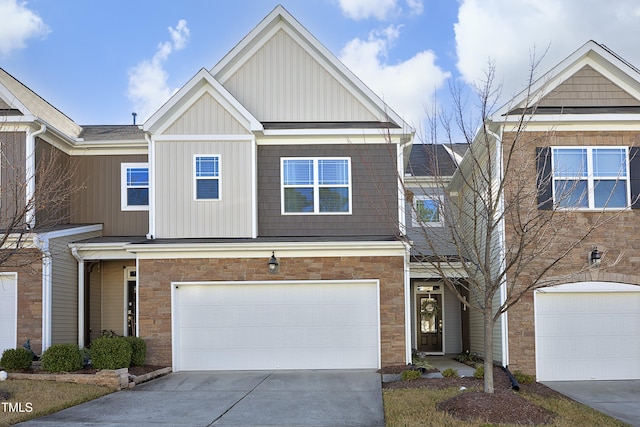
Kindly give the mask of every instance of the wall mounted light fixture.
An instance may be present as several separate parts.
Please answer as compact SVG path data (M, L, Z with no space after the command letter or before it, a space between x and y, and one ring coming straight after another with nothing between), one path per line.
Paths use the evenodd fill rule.
M275 252L272 252L272 256L270 258L268 263L269 273L273 274L278 272L279 268L279 264L278 260L275 256Z
M590 266L593 267L599 267L601 262L601 254L598 250L596 246L594 246L590 254Z

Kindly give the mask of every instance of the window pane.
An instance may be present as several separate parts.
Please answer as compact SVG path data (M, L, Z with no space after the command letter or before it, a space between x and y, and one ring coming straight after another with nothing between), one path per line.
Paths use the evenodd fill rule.
M341 160L319 160L318 163L319 185L348 185L348 162L345 158Z
M314 212L314 201L313 188L284 188L284 198L285 212Z
M439 213L439 202L435 200L429 199L423 200L417 200L416 207L417 215L420 220L424 222L440 222Z
M334 188L323 187L319 189L319 208L320 212L349 212L349 195L348 188L344 187Z
M200 179L196 181L196 199L219 199L219 183L217 179Z
M198 156L196 159L196 177L219 177L219 160L217 156L206 157L202 156Z
M555 180L555 191L554 200L557 206L561 208L588 208L588 203L587 180Z
M553 149L554 170L553 173L555 177L587 177L587 150L577 148L575 149Z
M600 208L604 207L611 208L621 208L627 206L627 200L626 181L606 180L594 180L594 203L596 208Z
M593 150L593 169L594 167L593 176L596 177L626 177L626 157L624 149L601 149L597 148Z
M285 185L313 185L313 160L283 160L283 181Z
M148 188L127 188L127 206L147 206L149 203L149 192Z
M149 186L148 172L148 168L127 168L127 186Z

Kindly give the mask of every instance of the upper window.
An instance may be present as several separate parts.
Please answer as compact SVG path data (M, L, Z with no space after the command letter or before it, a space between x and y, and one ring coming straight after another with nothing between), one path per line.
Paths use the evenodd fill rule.
M552 151L553 189L554 205L559 208L597 209L608 208L624 208L629 206L630 190L628 168L628 149L624 147L567 147L557 148L553 147Z
M197 155L194 157L195 167L195 182L194 187L196 200L220 200L220 155Z
M424 225L435 226L441 226L443 221L442 214L442 203L441 198L433 197L418 196L414 198L413 226L420 226Z
M283 158L281 162L282 196L282 214L351 214L351 171L350 158Z
M148 163L123 163L121 166L121 210L149 210L149 172Z

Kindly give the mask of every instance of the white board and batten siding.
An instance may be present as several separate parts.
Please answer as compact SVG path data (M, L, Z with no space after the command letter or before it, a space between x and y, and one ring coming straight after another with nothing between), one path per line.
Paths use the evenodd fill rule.
M172 283L172 338L174 371L215 370L329 369L378 369L380 364L379 296L379 282L356 280L350 281L224 282L202 283Z
M0 273L0 355L7 349L11 349L16 348L17 342L17 273Z
M536 373L538 381L613 380L640 379L640 286L613 283L595 282L585 282L564 285L535 292L536 366Z
M156 173L156 238L189 238L208 237L235 238L252 237L254 207L253 192L255 175L253 171L253 141L156 141L156 168L163 173ZM220 155L220 200L195 200L194 155Z

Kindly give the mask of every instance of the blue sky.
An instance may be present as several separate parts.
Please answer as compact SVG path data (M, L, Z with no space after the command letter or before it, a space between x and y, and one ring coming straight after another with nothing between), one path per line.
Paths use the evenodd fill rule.
M640 66L640 3L634 0L412 0L280 0L281 4L324 45L350 68L397 112L419 128L423 125L425 107L433 104L435 96L442 105L448 106L450 82L472 83L481 79L490 59L495 63L498 81L503 85L503 100L521 90L526 82L531 52L547 52L538 71L546 71L590 39L606 45L636 66ZM201 68L211 68L277 5L278 1L256 0L136 0L0 0L0 66L79 124L123 124L131 122L131 112L138 112L138 122L158 107Z

